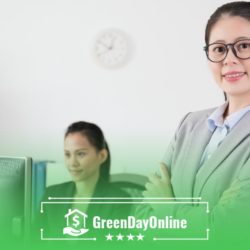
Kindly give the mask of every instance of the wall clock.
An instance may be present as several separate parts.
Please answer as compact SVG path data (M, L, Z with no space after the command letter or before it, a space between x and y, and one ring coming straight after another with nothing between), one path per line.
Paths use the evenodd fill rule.
M116 29L110 28L112 29L108 29L104 30L97 35L94 44L94 56L97 63L103 67L112 69L113 68L118 68L123 66L127 64L131 56L131 41L128 35L124 32L122 30Z

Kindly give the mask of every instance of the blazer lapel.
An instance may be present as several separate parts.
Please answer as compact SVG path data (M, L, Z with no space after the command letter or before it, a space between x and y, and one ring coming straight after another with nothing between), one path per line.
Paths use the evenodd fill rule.
M210 175L212 174L234 149L235 148L240 144L245 137L249 135L250 131L249 127L250 121L250 112L248 112L242 119L239 123L237 123L230 133L229 133L218 148L207 162L205 162L203 166L201 166L197 173L196 178L194 190L194 196L200 196L202 189Z
M212 135L212 133L208 128L206 122L208 115L203 119L199 120L192 131L191 130L189 145L187 145L188 148L182 164L186 166L182 171L182 183L181 187L182 187L181 193L185 195L187 197L193 197L193 192L196 174L198 169L199 168L202 155ZM196 132L199 131L199 133Z
M74 182L70 182L67 187L62 194L65 197L74 197L76 189L75 183ZM71 208L72 206L72 204L68 203L64 203L66 204L62 204L62 207L65 211ZM64 200L68 202L70 200ZM74 201L73 199L72 201Z

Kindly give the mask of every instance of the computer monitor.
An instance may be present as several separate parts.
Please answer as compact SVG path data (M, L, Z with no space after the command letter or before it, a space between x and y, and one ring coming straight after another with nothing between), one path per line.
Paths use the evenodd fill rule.
M21 239L26 238L29 234L30 225L31 221L31 201L32 171L32 159L28 157L18 157L0 156L0 199L1 203L0 208L0 239L7 240L15 238Z

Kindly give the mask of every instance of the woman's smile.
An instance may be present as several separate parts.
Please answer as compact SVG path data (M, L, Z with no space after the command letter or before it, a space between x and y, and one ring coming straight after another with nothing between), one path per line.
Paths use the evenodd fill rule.
M72 171L70 168L69 172L73 175L76 176L81 174L84 170L82 169L78 169L80 170L76 169L72 169Z
M228 72L224 74L223 73L223 78L227 81L231 83L235 83L239 81L241 79L246 75L246 72L234 71L230 71Z

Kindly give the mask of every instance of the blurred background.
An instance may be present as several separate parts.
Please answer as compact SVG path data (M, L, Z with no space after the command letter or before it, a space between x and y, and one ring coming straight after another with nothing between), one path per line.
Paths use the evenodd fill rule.
M0 0L0 154L14 156L30 156L37 160L49 160L54 162L48 164L47 185L63 181L69 178L63 162L63 138L65 130L70 123L81 120L93 122L101 127L110 146L112 161L112 173L138 173L146 175L156 169L181 118L188 112L220 105L223 101L223 95L214 82L208 68L205 54L203 50L205 25L209 17L216 8L227 1L212 0L208 1L191 0L187 1L147 0L13 0L5 1ZM131 43L129 48L130 60L120 68L108 69L97 63L93 55L93 49L96 37L101 31L110 28L116 28L125 32L129 38Z

